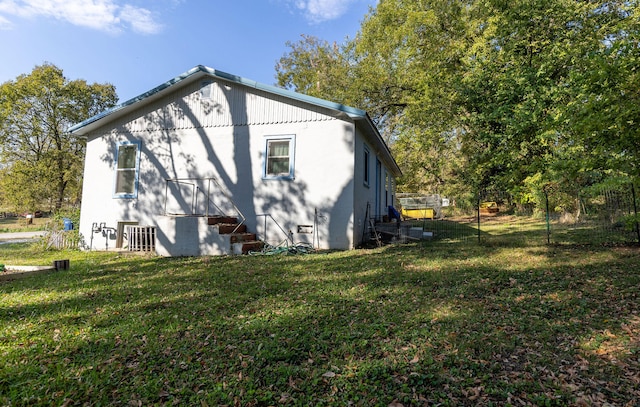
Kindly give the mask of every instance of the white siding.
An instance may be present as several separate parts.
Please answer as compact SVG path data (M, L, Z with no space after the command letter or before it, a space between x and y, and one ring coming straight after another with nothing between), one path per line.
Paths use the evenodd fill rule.
M245 126L284 123L295 123L333 120L326 110L318 106L298 104L291 104L291 100L286 98L236 84L229 84L222 81L211 82L212 89L211 98L205 99L200 96L201 82L197 81L171 93L164 97L143 107L109 125L109 130L113 133L134 133L148 131L173 130L236 126ZM100 129L92 134L98 135L105 131Z
M392 198L396 196L394 188L395 184L392 170L387 167L383 159L384 154L373 146L360 131L355 138L354 157L354 228L355 244L358 245L363 234L367 229L368 219L381 220L383 216L388 214L388 205L393 205ZM369 153L369 184L364 183L364 154L365 148ZM377 160L381 165L378 179L376 172ZM367 214L367 202L369 205L369 211Z
M321 216L316 232L321 248L349 249L353 247L353 156L354 122L333 118L323 109L286 100L251 89L243 97L237 89L216 89L226 96L216 109L206 110L199 98L199 83L180 89L92 133L88 139L82 207L81 232L89 244L92 223L105 223L110 227L116 227L118 222L134 221L142 225L160 225L164 211L165 179L215 177L225 188L245 216L248 228L276 244L286 238L271 220L265 232L263 214L269 214L286 232L291 231L295 241L311 241L314 235L298 234L297 225L313 225L315 212ZM113 199L114 146L123 141L141 141L140 180L137 199ZM295 135L295 180L264 180L262 176L266 136ZM109 241L100 234L94 234L93 247L103 249L107 241L112 248L116 241ZM158 239L174 239L172 232L158 229Z

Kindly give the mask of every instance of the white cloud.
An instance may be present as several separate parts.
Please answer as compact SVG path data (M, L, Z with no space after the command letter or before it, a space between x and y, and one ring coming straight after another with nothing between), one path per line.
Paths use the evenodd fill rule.
M0 17L0 30L9 30L13 28L13 24L7 19L1 16Z
M337 19L347 12L349 6L357 0L295 0L295 6L304 13L309 20L315 23Z
M120 12L120 18L130 24L135 31L146 34L153 34L160 31L161 27L158 23L154 21L151 11L141 8L134 7L129 5L125 5Z
M135 31L146 34L153 34L160 31L161 25L155 21L150 10L133 6L128 4L119 4L114 0L0 0L0 27L3 27L3 20L9 22L3 15L11 15L26 18L42 17L58 19L76 25L113 33L123 31L128 26Z

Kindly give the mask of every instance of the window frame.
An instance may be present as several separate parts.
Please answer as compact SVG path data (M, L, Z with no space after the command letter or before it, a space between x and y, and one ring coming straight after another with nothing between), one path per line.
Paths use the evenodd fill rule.
M391 178L389 173L386 169L383 169L384 178L384 182L385 186L384 185L385 193L385 206L386 208L390 205L389 202L390 179Z
M363 183L366 187L370 187L370 160L371 154L369 148L365 145L363 149L364 152L363 157Z
M116 151L114 165L113 196L113 198L120 199L130 199L138 197L138 192L139 174L141 150L141 141L124 141L116 143ZM123 170L118 168L118 161L120 157L120 148L123 146L130 146L135 144L136 148L135 167L129 167L124 169L128 171L135 170L133 184L133 192L124 192L118 193L117 190L119 172Z
M262 177L263 180L295 180L295 140L296 138L294 134L288 134L286 135L279 135L265 136L264 155ZM289 141L289 152L288 156L289 160L289 170L287 174L268 174L270 143L276 141Z

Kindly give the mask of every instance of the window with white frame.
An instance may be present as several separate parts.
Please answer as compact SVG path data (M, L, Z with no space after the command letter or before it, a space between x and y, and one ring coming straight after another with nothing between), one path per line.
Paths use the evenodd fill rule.
M286 135L284 136L272 136L266 137L265 154L265 158L263 176L266 179L294 179L294 173L295 135Z
M117 144L116 155L115 176L114 197L119 198L136 198L138 190L139 163L140 159L140 142L123 142Z

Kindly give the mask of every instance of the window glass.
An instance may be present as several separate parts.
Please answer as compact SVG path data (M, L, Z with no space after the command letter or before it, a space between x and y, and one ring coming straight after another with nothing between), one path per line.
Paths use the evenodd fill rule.
M289 175L289 140L285 141L269 141L268 154L267 175Z
M385 177L384 175L385 183L385 207L388 206L389 206L389 175L385 170Z
M118 170L116 178L116 194L133 194L135 191L135 169L131 170Z
M129 144L127 145L120 145L118 148L118 169L135 169L136 163L136 159L137 145L133 144Z
M365 148L364 151L364 171L363 175L364 183L365 185L369 185L369 179L370 181L369 172L369 159L370 155L369 150Z
M294 137L291 136L268 137L266 141L266 158L264 170L264 178L293 178L294 165L293 164L294 142Z
M139 166L139 143L124 143L117 146L117 160L114 193L116 197L137 197L137 185Z
M201 84L200 94L202 99L211 99L212 97L212 91L213 85L211 81L203 81Z

